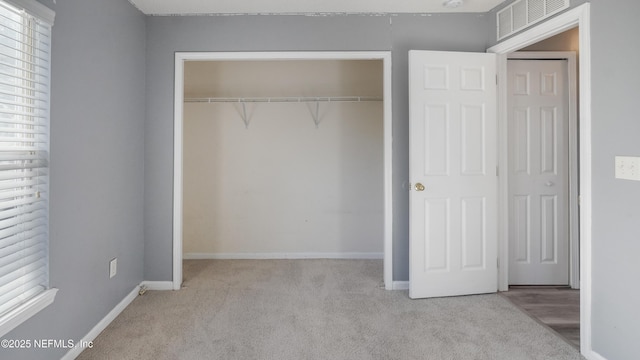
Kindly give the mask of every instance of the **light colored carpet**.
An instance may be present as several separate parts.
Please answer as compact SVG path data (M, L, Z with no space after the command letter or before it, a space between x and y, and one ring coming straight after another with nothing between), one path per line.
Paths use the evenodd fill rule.
M454 360L582 359L578 351L523 313L508 301L496 294L420 300L410 300L406 291L387 291L381 288L382 260L191 260L184 263L185 282L182 291L150 291L139 297L96 339L94 348L85 350L78 359L271 359L275 360L338 359L415 359Z

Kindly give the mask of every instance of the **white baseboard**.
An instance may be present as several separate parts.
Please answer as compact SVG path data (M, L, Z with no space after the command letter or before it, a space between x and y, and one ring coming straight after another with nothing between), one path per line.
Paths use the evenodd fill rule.
M135 286L133 290L110 311L103 319L90 330L76 346L68 351L60 360L72 360L79 356L82 351L86 349L91 342L123 311L139 294L140 286Z
M171 281L144 281L139 285L141 286L145 286L147 290L158 290L162 291L173 290L173 282Z
M219 260L226 259L310 259L383 259L383 253L371 252L373 253L346 252L342 253L187 253L183 254L183 259L188 260L215 259Z
M607 360L607 359L598 353L592 350L583 355L584 357L589 360Z
M392 284L392 290L408 290L409 288L409 281L394 281Z

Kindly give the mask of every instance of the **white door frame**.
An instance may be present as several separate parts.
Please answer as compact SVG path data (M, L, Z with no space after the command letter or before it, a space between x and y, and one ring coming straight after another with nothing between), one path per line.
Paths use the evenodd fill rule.
M517 52L508 54L508 59L552 59L567 60L568 109L568 117L569 125L568 129L569 167L569 222L568 226L569 234L569 285L574 289L579 289L579 231L578 227L579 223L578 218L579 211L578 200L578 191L579 187L578 176L578 123L577 104L576 53L572 51L531 51L527 52ZM501 219L502 223L508 223L508 217L510 208L501 215L506 216ZM504 267L508 277L508 257ZM508 178L508 164L504 172L504 176ZM500 137L499 142L507 141L505 137ZM508 238L505 245L508 249ZM505 146L500 144L501 149Z
M599 355L592 350L592 323L591 319L592 279L591 273L592 263L591 249L592 237L592 178L591 107L591 52L590 3L585 3L506 40L492 47L486 51L498 54L498 71L499 77L498 104L499 138L506 138L507 98L506 68L508 54L575 27L579 27L579 43L580 55L579 60L580 98L579 138L580 194L580 295L581 353L588 359L602 359ZM499 225L500 265L498 284L501 291L508 291L508 249L505 245L508 232L508 224L503 221ZM499 205L502 219L508 204L508 198L505 193L508 189L506 175L499 178L500 194ZM502 142L498 161L501 168L505 169L507 162L507 150L504 146L507 142Z
M384 282L386 290L392 290L393 283L392 262L393 250L392 235L393 206L392 199L392 114L391 51L325 52L304 51L306 52L179 52L175 53L174 104L174 172L173 199L173 277L172 284L174 290L179 290L182 284L183 208L183 139L184 65L185 61L248 60L256 61L265 60L383 60L383 147L384 177L383 181L384 223L383 229L384 245Z

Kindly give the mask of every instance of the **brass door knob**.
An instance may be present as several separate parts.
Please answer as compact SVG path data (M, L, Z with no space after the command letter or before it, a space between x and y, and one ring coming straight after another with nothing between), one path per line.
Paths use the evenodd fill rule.
M425 190L425 186L424 185L420 183L416 183L415 186L415 190L418 191L423 191Z

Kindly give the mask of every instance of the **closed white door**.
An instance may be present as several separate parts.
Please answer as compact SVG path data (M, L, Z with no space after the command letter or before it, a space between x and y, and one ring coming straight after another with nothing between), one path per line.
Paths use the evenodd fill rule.
M569 285L569 153L568 138L569 124L568 113L567 60L508 60L508 68L509 196L509 285Z
M409 51L410 156L410 179L412 188L410 194L410 298L418 298L497 292L497 186L496 163L496 61L495 54L419 51Z

